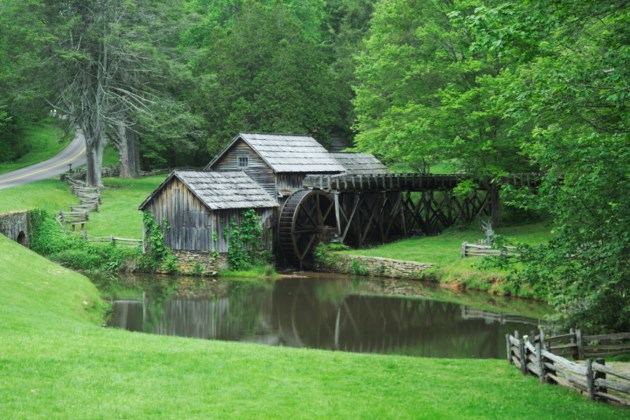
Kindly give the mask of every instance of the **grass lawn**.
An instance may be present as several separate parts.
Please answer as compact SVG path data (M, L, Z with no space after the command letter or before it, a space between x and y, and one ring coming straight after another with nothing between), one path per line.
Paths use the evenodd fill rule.
M461 246L463 241L474 243L485 236L480 229L473 226L464 230L450 229L437 236L410 238L368 249L341 251L347 254L373 256L428 263L432 263L436 266L429 270L427 274L437 276L444 283L454 282L481 290L494 290L498 292L506 292L505 285L501 280L506 273L496 270L485 271L480 268L481 258L461 258ZM515 243L524 243L533 245L545 242L551 238L551 226L545 223L538 223L501 228L497 229L496 233Z
M10 188L0 189L0 214L20 210L35 209L37 208L46 210L53 214L62 209L68 210L71 205L79 204L78 198L71 193L70 187L66 184L56 179L50 179Z
M24 129L21 133L22 138L21 142L25 143L29 151L14 162L0 163L0 174L23 168L46 160L54 156L64 149L73 137L73 133L66 135L63 130L51 119L46 119L31 126Z
M57 266L0 235L0 353L0 418L119 418L206 418L210 417L303 418L323 417L382 418L619 418L627 414L625 410L589 401L563 388L539 384L534 377L524 377L504 360L464 360L430 359L285 348L148 335L105 329L100 326L103 308L95 288L85 277Z
M142 239L142 213L137 209L154 189L162 183L167 175L156 176L133 179L107 178L103 181L106 187L101 192L102 204L97 212L90 213L90 220L86 226L88 234L96 236L112 236Z

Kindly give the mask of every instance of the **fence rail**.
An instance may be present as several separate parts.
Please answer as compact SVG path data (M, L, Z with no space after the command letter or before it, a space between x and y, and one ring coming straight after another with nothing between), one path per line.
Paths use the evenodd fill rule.
M106 236L102 237L96 236L89 236L86 231L82 231L82 238L88 242L99 243L110 243L117 247L119 245L124 246L137 247L143 245L143 240L141 239L123 238L111 236Z
M488 245L472 244L466 242L462 243L461 253L462 257L485 256L495 256L518 255L517 248L513 246L505 246L498 248L494 248Z
M537 335L533 335L520 337L517 330L514 335L506 334L507 357L509 362L517 367L524 375L531 374L538 377L541 383L553 383L573 389L588 396L592 401L597 399L613 402L630 407L630 375L607 366L604 359L600 358L594 361L589 357L584 364L569 360L553 352L558 349L577 348L579 340L589 340L588 344L598 341L622 341L630 338L630 333L590 336L582 336L577 329L569 333L553 337L546 337L542 331ZM585 350L592 344L586 345L582 344L582 354L577 350L576 355L593 354ZM625 348L624 353L630 352L630 343L614 345ZM571 340L570 347L563 343L567 340Z

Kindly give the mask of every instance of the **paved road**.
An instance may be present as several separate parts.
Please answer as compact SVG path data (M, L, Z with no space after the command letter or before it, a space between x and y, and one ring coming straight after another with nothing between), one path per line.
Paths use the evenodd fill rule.
M77 130L75 137L69 145L61 152L52 158L34 165L1 175L0 176L0 189L6 188L29 183L45 179L53 178L65 172L69 169L69 164L72 164L72 168L76 168L86 164L85 143L83 133L79 130Z

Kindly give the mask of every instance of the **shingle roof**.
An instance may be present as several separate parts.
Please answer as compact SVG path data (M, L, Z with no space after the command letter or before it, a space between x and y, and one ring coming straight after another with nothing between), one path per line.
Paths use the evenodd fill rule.
M386 166L381 163L377 158L370 154L354 153L330 153L340 164L344 166L346 173L350 175L369 175L386 174L390 173Z
M229 209L278 207L278 203L261 187L244 172L208 172L186 171L174 171L140 206L141 211L174 177L178 179L187 186L190 190L209 210Z
M233 140L205 169L209 170L240 138L244 141L277 173L338 173L344 171L344 167L337 162L314 138L306 136L240 133Z

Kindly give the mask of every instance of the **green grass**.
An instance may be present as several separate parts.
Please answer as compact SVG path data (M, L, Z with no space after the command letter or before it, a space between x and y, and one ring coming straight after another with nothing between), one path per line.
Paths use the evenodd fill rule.
M0 164L0 174L23 168L46 160L54 156L63 150L73 137L73 133L67 134L51 119L46 119L22 130L20 134L22 138L21 142L26 145L28 152L15 161Z
M105 188L101 190L101 196L102 204L99 208L99 212L90 214L90 220L86 228L88 234L96 236L111 236L142 239L142 213L137 209L140 205L149 195L167 177L165 175L133 179L111 178L104 178Z
M0 189L0 214L13 211L39 208L50 212L55 213L62 209L69 210L69 206L79 204L78 199L72 194L68 185L58 180L50 179L15 187Z
M525 377L503 360L449 360L319 351L138 334L100 327L102 308L95 288L85 277L57 266L0 236L0 327L0 418L155 418L253 417L258 418L514 418L619 418L626 414L624 410L603 404L593 403L561 387L540 385L534 377Z
M463 241L474 243L485 236L479 229L472 226L464 230L450 229L437 236L410 238L368 249L341 251L346 254L372 256L405 260L434 264L435 266L426 272L428 276L438 277L442 282L474 288L480 290L490 290L500 293L509 293L503 280L506 273L498 270L484 270L480 269L481 258L461 258L461 246ZM551 226L545 223L514 226L497 229L496 233L515 243L537 244L545 242L551 238ZM528 290L522 290L521 295L527 296Z

